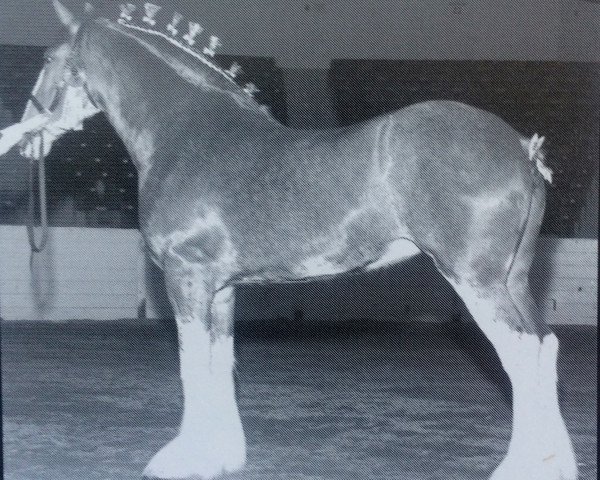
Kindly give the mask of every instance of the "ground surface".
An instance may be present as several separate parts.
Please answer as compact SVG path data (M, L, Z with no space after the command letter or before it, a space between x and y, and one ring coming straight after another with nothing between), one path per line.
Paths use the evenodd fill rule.
M227 478L243 480L391 479L404 480L447 479L486 479L505 452L509 437L510 413L504 373L485 340L473 328L456 325L417 325L365 330L354 329L268 335L273 330L264 325L261 336L242 331L238 338L239 403L249 446L249 462L246 471ZM138 479L148 459L176 433L181 403L174 332L166 328L2 325L2 388L5 480L61 480ZM560 369L562 406L580 463L581 479L596 479L597 408L596 357L597 328L570 328L557 330L561 343Z

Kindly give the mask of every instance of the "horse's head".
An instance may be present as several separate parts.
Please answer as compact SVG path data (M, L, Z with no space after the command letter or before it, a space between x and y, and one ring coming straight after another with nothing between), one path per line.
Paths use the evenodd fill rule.
M53 0L54 7L60 20L67 28L70 34L70 41L50 49L46 52L45 63L34 86L22 118L22 122L41 113L46 113L50 118L41 131L34 135L30 135L21 145L21 154L28 158L48 154L54 141L65 133L71 130L80 130L85 119L99 112L97 107L88 90L85 74L76 58L74 46L81 23L72 13L57 0ZM86 11L90 11L91 7L86 7Z

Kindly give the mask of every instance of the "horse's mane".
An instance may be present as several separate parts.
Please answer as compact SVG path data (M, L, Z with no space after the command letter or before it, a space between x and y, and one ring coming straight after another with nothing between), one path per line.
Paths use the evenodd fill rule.
M124 39L131 41L123 43L123 48L119 52L119 45L113 45L105 51L114 57L121 55L133 64L144 61L144 55L138 55L130 50L132 40L158 60L162 64L187 82L206 91L210 91L229 96L242 107L259 113L275 121L267 107L258 103L253 97L253 92L246 87L252 88L253 84L247 84L245 88L238 85L230 72L220 67L208 57L199 53L196 49L186 48L183 43L157 30L122 21L115 22L106 18L97 18L88 22L88 30L97 28L104 29L114 32ZM140 70L147 66L140 64Z

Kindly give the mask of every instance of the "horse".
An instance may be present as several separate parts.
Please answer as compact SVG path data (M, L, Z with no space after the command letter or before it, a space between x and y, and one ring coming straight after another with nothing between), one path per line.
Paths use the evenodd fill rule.
M168 25L152 4L145 4L146 14L126 3L116 18L96 15L90 7L80 16L53 0L57 14L69 33L68 42L51 49L24 114L24 121L50 106L59 91L60 98L48 123L21 147L25 157L47 152L56 138L70 130L80 128L84 119L103 111L124 143L137 168L139 187L139 228L153 261L162 269L177 325L184 408L178 435L155 454L142 474L153 479L211 478L242 469L246 460L246 444L234 386L233 310L235 287L245 282L293 282L391 266L420 253L427 254L460 297L497 353L512 386L512 434L506 455L490 476L491 480L575 480L578 475L573 447L559 408L557 389L558 340L544 320L531 294L528 276L545 208L545 180L552 180L541 149L542 137L527 138L492 113L452 101L426 101L350 126L326 130L291 129L279 123L251 96L252 88L237 85L232 75L211 61L216 39L202 53L193 46L201 29L192 22L186 36L178 32L178 13Z

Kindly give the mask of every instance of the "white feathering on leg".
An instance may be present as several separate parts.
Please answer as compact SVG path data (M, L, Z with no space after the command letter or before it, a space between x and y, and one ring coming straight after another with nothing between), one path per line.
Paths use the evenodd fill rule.
M472 288L450 281L462 298L480 327L493 345L511 382L513 395L513 412L512 433L507 455L493 473L490 480L577 480L577 466L571 441L559 408L557 385L557 370L558 340L554 334L546 335L541 341L537 335L516 331L504 322L496 318L496 305L492 299L479 297Z
M242 426L236 401L233 375L234 351L232 335L223 335L213 340L210 333L197 317L187 322L178 322L180 345L180 366L184 397L184 411L179 434L153 457L144 472L145 476L153 478L185 479L189 478L212 479L225 473L238 470L244 465L246 457L246 445Z

